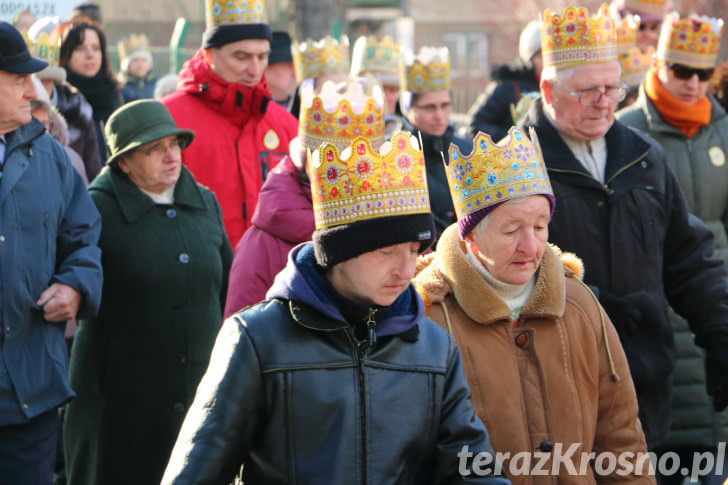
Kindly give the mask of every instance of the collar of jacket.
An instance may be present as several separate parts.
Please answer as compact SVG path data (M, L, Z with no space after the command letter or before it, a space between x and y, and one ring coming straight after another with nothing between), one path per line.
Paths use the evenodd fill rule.
M5 158L7 159L12 151L21 146L28 145L43 134L45 132L45 128L43 124L35 118L33 117L30 122L23 125L14 131L5 134L6 144Z
M551 121L547 119L543 109L542 98L538 98L534 103L519 127L526 130L530 125L535 128L546 165L552 179L561 178L575 185L596 188L602 190L608 188L610 195L616 197L626 192L642 174L636 167L640 161L648 165L654 162L645 158L652 145L633 130L615 119L605 136L607 148L607 160L604 184L594 178L575 157Z
M108 184L108 188L114 195L127 222L131 224L157 205L151 198L146 195L122 172L107 167L103 170L108 173L108 180L105 184L103 179L97 184L95 180L90 189L104 189L104 185ZM204 199L199 187L190 173L183 164L181 168L180 176L175 186L174 195L174 205L204 210L205 206Z
M471 319L480 324L486 325L504 321L510 321L511 311L466 259L465 243L459 239L456 225L451 225L443 233L439 241L433 261L416 276L415 285L425 301L426 305L442 302L447 294L452 293L458 304ZM560 259L560 250L547 244L544 251L533 290L520 314L520 319L525 320L533 318L558 318L564 315L566 294L564 274L575 273L564 267Z
M265 114L270 99L270 95L265 77L255 86L249 87L239 83L229 83L214 73L204 57L204 49L200 48L190 60L186 61L179 75L178 85L180 90L202 98L206 101L217 106L217 110L225 117L235 121L242 125L250 119L260 118Z
M640 86L638 98L634 103L635 109L642 109L649 130L656 132L672 134L681 138L686 138L685 134L673 126L668 123L661 117L654 104L647 96L643 86ZM709 125L716 123L728 115L726 111L714 97L710 92L706 93L711 106L711 117Z

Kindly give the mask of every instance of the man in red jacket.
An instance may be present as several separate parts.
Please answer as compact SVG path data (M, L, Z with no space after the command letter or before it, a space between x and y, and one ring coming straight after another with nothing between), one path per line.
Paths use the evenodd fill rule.
M191 59L185 63L179 74L177 91L162 100L172 114L179 128L194 130L197 142L183 154L183 161L200 183L208 187L216 194L223 213L225 228L233 248L251 223L251 219L257 204L259 191L268 172L287 154L289 142L297 135L297 120L283 108L271 101L268 87L263 75L267 65L272 35L269 25L263 0L207 0L206 5L206 29L203 35L203 45Z

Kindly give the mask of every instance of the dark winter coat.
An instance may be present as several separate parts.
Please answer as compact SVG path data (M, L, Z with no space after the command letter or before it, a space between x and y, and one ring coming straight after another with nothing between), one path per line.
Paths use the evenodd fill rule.
M84 163L88 180L92 181L103 167L101 151L105 151L105 147L99 145L93 114L93 110L91 106L81 93L74 87L67 83L55 85L52 101L63 116L68 126L69 146L79 154Z
M523 66L512 67L506 66L498 66L491 74L491 81L483 92L477 99L468 113L471 119L470 130L474 137L479 131L490 134L493 140L499 140L505 137L509 129L514 123L510 108L511 104L516 105L523 94L529 92L539 91L538 81L532 68Z
M227 319L215 344L209 367L180 433L162 484L227 484L242 464L245 484L438 484L479 483L508 484L507 480L492 477L460 476L458 453L467 444L471 452L492 451L486 431L474 412L457 347L445 331L423 316L423 304L411 285L392 305L375 312L374 338L358 338L341 311L341 300L316 267L311 242L293 249L287 268L279 275L267 297L273 298Z
M70 379L78 397L67 406L64 433L69 484L150 484L159 482L184 416L206 367L213 344L221 323L227 279L232 253L223 228L221 212L213 194L196 183L184 166L175 188L173 205L157 204L134 185L125 174L115 169L104 170L88 189L102 216L103 226L100 242L104 270L107 277L99 313L96 318L81 321L71 354Z
M422 140L426 168L428 189L431 209L435 222L437 237L451 224L457 220L443 162L443 156L449 162L449 147L452 142L457 146L462 154L470 154L472 150L472 140L455 135L453 125L449 126L444 134L439 137L422 132L415 128L407 119L403 118L403 130L411 132L415 137Z
M289 252L295 246L311 239L315 226L310 185L305 175L296 168L290 158L286 156L270 173L260 192L258 205L253 218L253 226L245 234L235 249L225 309L225 318L246 307L264 300L266 293L271 286L277 273L285 267Z
M141 99L154 99L154 90L156 85L157 79L151 72L141 79L130 75L126 74L126 81L121 91L123 102L126 103Z
M722 106L709 93L708 98L711 103L711 122L700 129L690 138L664 120L642 89L636 103L616 114L620 121L649 135L658 141L665 149L668 165L677 179L684 194L690 211L702 219L715 235L715 256L728 263L728 172L728 116ZM678 358L675 372L671 432L663 446L671 448L683 447L709 449L719 442L728 440L728 412L715 413L712 398L706 393L705 353L694 344L692 331L685 320L670 311L675 336Z
M101 230L101 219L86 190L84 182L69 161L64 149L45 131L45 126L34 118L31 122L6 135L5 160L0 175L0 325L0 426L23 423L46 412L57 408L74 396L67 377L68 358L64 337L65 322L49 323L36 303L41 293L56 282L70 286L81 294L81 305L78 317L90 317L96 314L101 296L102 275L100 250L97 244Z
M261 186L268 173L288 153L290 141L298 134L298 121L283 108L270 100L270 96L265 79L252 88L238 83L228 83L212 71L200 48L193 58L186 62L180 72L177 91L162 99L181 129L191 129L196 133L195 143L183 152L183 162L199 182L214 192L222 209L227 234L234 248L245 231L251 226Z
M665 440L670 424L671 381L676 355L673 333L664 303L665 297L677 312L688 320L699 344L705 345L713 334L721 334L728 317L728 290L725 270L721 261L713 259L713 235L697 217L690 215L677 181L667 166L664 151L655 141L615 121L605 136L608 152L604 184L594 179L576 158L543 112L542 101L537 99L522 124L536 128L556 199L556 206L549 228L549 240L565 251L573 252L583 260L586 269L584 280L598 291L603 290L619 295L643 291L650 296L644 303L643 314L647 316L633 334L623 341L639 402L639 415L650 450Z

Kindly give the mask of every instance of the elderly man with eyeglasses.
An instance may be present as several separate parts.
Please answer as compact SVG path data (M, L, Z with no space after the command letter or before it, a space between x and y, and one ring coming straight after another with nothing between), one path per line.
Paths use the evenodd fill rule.
M728 357L720 346L728 346L728 290L724 265L713 257L712 234L698 218L691 216L677 181L667 165L664 151L656 142L614 119L615 105L624 95L617 58L615 25L605 4L593 18L584 8L568 7L561 15L545 10L542 25L543 70L540 95L521 125L533 126L538 134L557 203L550 225L550 241L584 259L586 278L617 329L627 357L638 398L640 418L649 448L654 450L665 439L670 425L671 380L676 356L674 338L664 299L688 320L698 343L706 349L716 371L711 382L716 407L725 407L728 402Z
M620 121L650 135L662 145L667 155L667 163L680 184L690 211L703 220L715 236L717 257L728 264L728 166L725 161L728 150L728 117L725 110L708 91L709 80L717 62L723 24L721 19L702 17L682 18L675 12L668 16L663 26L653 67L647 74L635 104L617 114ZM710 359L707 364L708 378L706 382L705 357L694 343L690 327L683 319L671 313L679 356L674 377L671 432L663 446L665 450L691 453L695 451L716 451L717 442L728 440L728 416L724 413L716 414L711 400L706 392L705 383L712 385L712 374L718 371ZM666 477L662 483L678 483L679 476L672 481Z

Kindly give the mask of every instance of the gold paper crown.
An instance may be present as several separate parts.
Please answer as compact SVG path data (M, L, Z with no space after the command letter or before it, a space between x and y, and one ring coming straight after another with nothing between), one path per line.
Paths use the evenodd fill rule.
M317 78L324 75L337 74L348 74L350 69L349 42L348 37L342 35L339 41L328 35L315 43L310 39L292 47L293 60L297 78L299 82L308 79Z
M652 65L652 60L655 50L653 46L649 46L644 54L636 45L626 52L620 52L619 59L622 68L621 77L622 81L629 87L633 88L639 86L644 79L646 73Z
M325 82L319 95L314 95L314 87L310 85L303 88L299 121L299 135L302 145L312 151L317 150L324 142L333 144L340 150L344 150L356 136L365 136L377 150L384 141L384 99L382 88L378 85L372 86L370 91L365 92L363 84L359 81L348 80L344 91L340 93L332 81Z
M449 52L446 47L422 47L417 57L408 49L403 49L401 54L403 72L402 77L402 90L417 94L448 90L451 86Z
M396 44L391 36L386 36L381 39L371 36L361 36L355 42L352 53L351 68L351 75L358 76L368 72L385 73L392 75L398 80L400 69L400 54L401 48L398 42Z
M266 7L263 0L205 0L206 28L210 28L218 26L245 24L268 24Z
M624 0L624 7L633 12L649 14L662 17L664 13L667 2L667 0Z
M596 17L590 18L586 8L569 6L565 10L562 16L557 15L546 9L543 14L541 32L543 62L545 67L554 67L558 70L568 69L581 65L617 61L617 43L615 21L611 18L608 4L602 4Z
M42 32L35 41L30 40L26 32L22 34L27 45L29 51L32 56L48 62L49 66L54 67L59 67L60 42L51 42L47 33L46 32Z
M430 213L430 208L423 154L416 139L409 132L396 132L391 140L383 145L378 152L373 150L368 138L358 137L342 152L333 144L326 144L313 154L309 165L316 230L350 223L390 216Z
M538 194L554 195L535 132L531 129L531 140L519 129L512 127L506 137L498 143L494 143L488 134L480 132L474 138L474 147L472 153L466 156L462 155L456 145L451 144L449 150L450 162L446 167L446 173L456 214L458 219L480 210L516 197Z
M128 38L118 41L117 45L119 57L121 59L125 59L134 53L139 52L149 52L149 41L145 33L139 34L132 33Z
M669 63L675 63L697 68L709 69L715 67L720 45L720 41L723 25L723 20L704 16L691 16L682 20L677 12L672 12L665 17L658 42L657 57Z
M634 47L636 46L637 38L637 32L639 28L640 22L639 16L629 14L625 14L620 20L616 20L617 30L618 53L626 53Z

